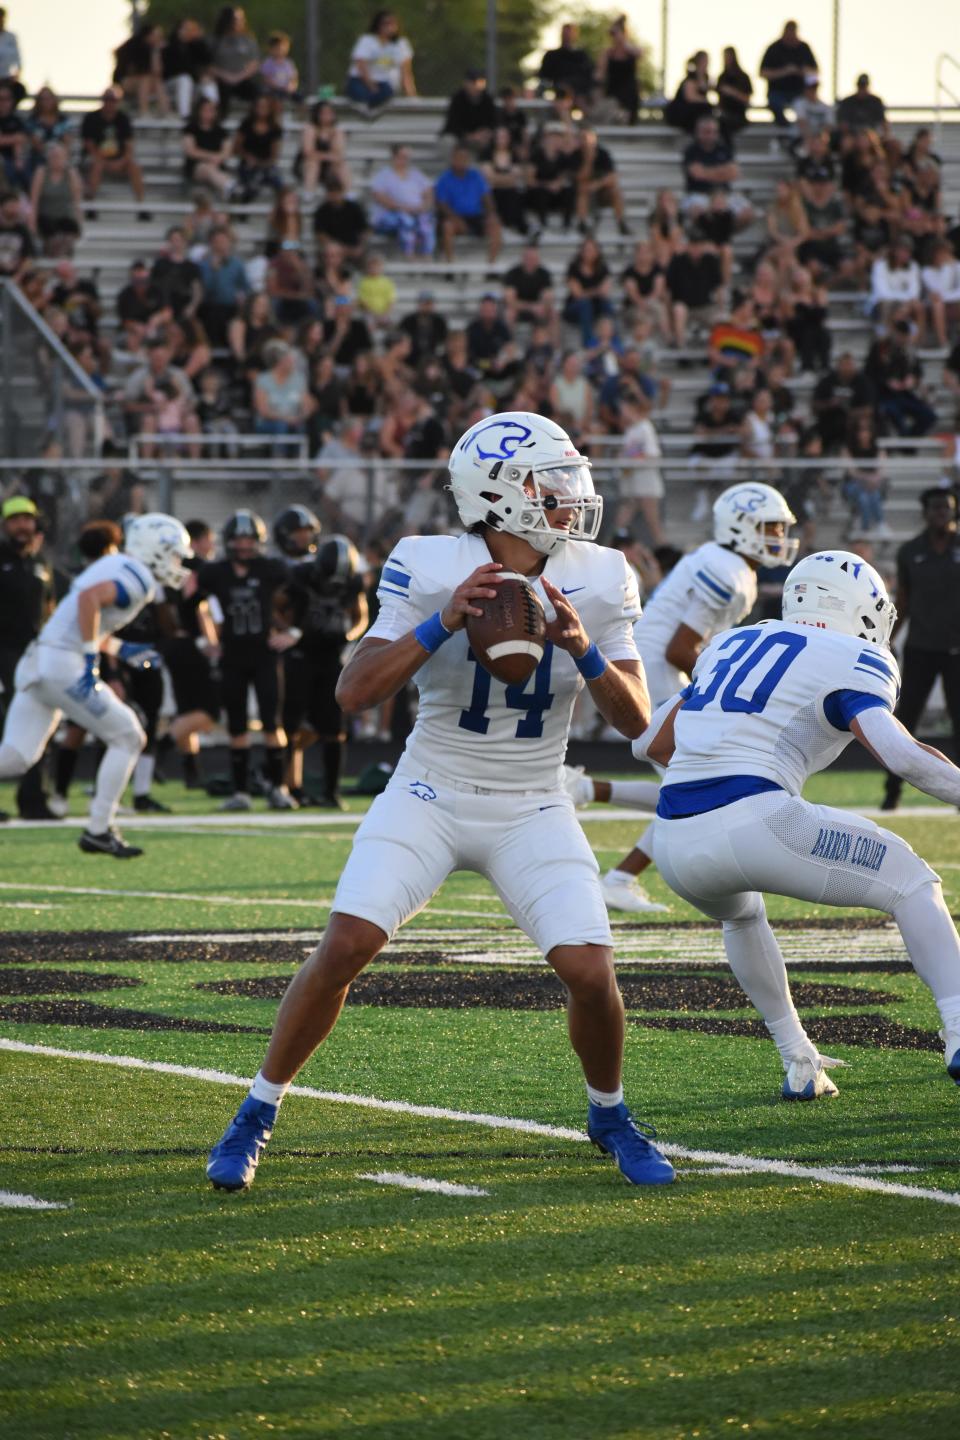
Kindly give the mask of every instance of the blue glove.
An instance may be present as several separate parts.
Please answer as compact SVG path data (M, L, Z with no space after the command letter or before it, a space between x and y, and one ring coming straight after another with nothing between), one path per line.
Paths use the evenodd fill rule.
M95 692L101 688L98 654L86 654L84 658L84 671L77 681L67 688L66 694L81 702L88 702Z
M147 643L121 642L117 654L119 659L133 668L139 670L159 667L161 660L160 654L154 647Z

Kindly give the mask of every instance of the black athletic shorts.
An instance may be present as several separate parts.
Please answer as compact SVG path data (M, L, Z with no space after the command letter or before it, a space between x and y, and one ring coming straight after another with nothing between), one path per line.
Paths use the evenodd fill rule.
M233 738L244 736L248 729L248 690L252 686L256 695L258 713L264 733L274 731L280 726L282 702L282 661L278 654L269 652L256 659L246 660L239 657L225 656L222 665L222 697L227 716L228 733Z
M121 675L127 702L139 714L146 736L146 748L149 752L154 746L164 690L162 669L158 666L145 669L137 669L121 663Z
M335 698L336 687L342 668L339 647L306 655L299 651L286 653L283 725L289 737L305 727L321 737L333 738L344 732L344 718Z
M221 707L220 686L219 681L208 660L198 649L192 637L177 637L166 649L165 656L174 692L177 714L182 715L201 710L215 720L219 717Z

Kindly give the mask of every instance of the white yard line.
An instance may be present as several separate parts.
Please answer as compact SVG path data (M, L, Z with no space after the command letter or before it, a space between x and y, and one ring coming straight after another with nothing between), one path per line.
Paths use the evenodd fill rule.
M21 1194L0 1189L0 1208L43 1210L56 1210L69 1208L65 1203L46 1201L27 1194Z
M489 1196L490 1192L486 1189L412 1175L402 1172L383 1172L361 1174L358 1178L382 1185L450 1196Z
M952 1192L882 1180L834 1167L805 1165L789 1161L663 1144L665 1153L680 1160L722 1167L728 1172L778 1175L876 1193L930 1201L960 1208L960 1191ZM327 1102L422 1117L577 1142L587 1141L585 1131L517 1118L465 1111L293 1085L289 1093ZM0 1037L0 1050L168 1074L209 1083L247 1088L251 1080L222 1071L97 1052L67 1050Z

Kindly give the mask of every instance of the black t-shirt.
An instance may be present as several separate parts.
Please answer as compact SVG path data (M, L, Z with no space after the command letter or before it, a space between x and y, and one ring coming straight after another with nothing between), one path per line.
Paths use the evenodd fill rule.
M443 426L437 416L431 413L415 422L404 439L404 457L413 460L432 460L437 458L439 452L446 444L446 436Z
M0 223L0 275L13 275L24 261L35 255L35 247L29 229L20 222L10 226Z
M602 285L609 277L609 269L606 263L602 258L597 261L593 269L589 271L583 268L579 258L575 257L567 267L566 275L568 280L575 280L586 290L593 289Z
M877 96L870 94L862 96L856 93L842 99L839 103L836 116L838 123L853 130L880 129L884 124L886 112L883 101Z
M533 158L534 183L541 185L546 185L562 178L571 189L573 185L573 178L570 170L569 157L562 155L549 157L542 151L537 150Z
M667 287L673 300L695 308L709 305L717 288L722 284L722 274L719 259L714 253L706 252L695 262L688 252L680 252L672 257L666 272Z
M447 321L440 315L433 312L424 313L415 311L402 319L399 326L400 331L409 336L412 345L411 360L414 364L419 363L420 359L439 351L445 343L448 331Z
M184 127L182 134L192 136L196 148L210 154L219 154L227 138L227 133L223 126L217 123L209 127L201 127L196 121L192 121ZM185 164L188 175L192 175L198 160L185 158Z
M735 217L733 212L728 209L717 211L711 209L702 213L697 217L696 226L698 233L706 240L715 245L725 245L732 241L735 224Z
M910 623L907 642L907 649L960 653L960 535L954 534L952 541L941 554L934 550L925 531L900 547L897 554L897 582L908 601Z
M339 204L335 204L327 200L315 210L313 220L314 234L327 236L340 244L350 247L356 246L362 239L368 228L368 219L363 206L357 201L348 199Z
M358 318L353 318L348 326L335 350L331 352L337 365L350 366L359 354L369 352L373 347L372 337L366 323ZM324 321L324 346L332 345L336 329L335 322L331 319Z
M199 267L190 260L177 261L161 256L154 264L150 275L151 289L155 291L160 306L170 306L175 315L180 315L193 299L194 287L202 284Z
M77 329L90 334L96 334L100 310L100 300L94 281L79 279L69 286L61 284L54 289L51 298L53 303L65 312L71 325Z
M723 141L718 141L716 145L709 149L702 146L695 140L686 147L683 157L683 166L686 179L686 189L688 193L708 194L719 186L727 186L729 181L715 181L708 179L695 179L690 176L690 165L697 164L712 169L725 166L733 160L731 149Z
M6 537L0 537L0 652L22 653L39 632L46 618L47 608L53 597L53 581L50 568L42 557L36 555L24 556ZM9 703L11 695L3 698Z
M107 121L102 110L87 114L82 122L81 133L82 140L92 142L106 159L117 158L123 153L133 134L132 122L124 111L118 110L112 120Z
M765 52L762 59L760 69L779 69L786 66L794 66L803 71L817 71L817 63L811 48L803 40L794 45L788 45L781 39L772 43ZM796 97L804 93L805 85L803 72L781 76L777 79L768 81L768 86L783 96Z
M117 313L121 323L132 320L145 324L160 305L159 299L152 285L142 291L132 284L128 284L119 292L116 302Z
M555 90L559 87L564 87L579 95L587 93L592 88L594 77L594 64L588 53L582 48L560 47L544 53L540 71L540 79Z
M487 92L482 92L476 101L472 100L464 89L460 89L450 99L442 133L459 137L472 134L480 130L491 130L497 122L497 109L493 99Z
M958 340L951 351L945 363L945 368L950 370L954 376L960 379L960 340Z
M212 51L207 41L201 37L194 40L185 42L175 37L171 37L164 48L162 55L163 73L165 78L169 79L181 75L190 75L194 80L198 79L201 72L213 63Z
M728 454L740 445L740 437L736 430L729 428L738 424L738 415L731 404L719 419L712 410L709 397L702 397L697 406L696 421L697 429L708 432L705 437L699 438L693 447L695 453L711 458L718 458Z
M497 318L490 327L476 318L468 325L466 333L469 359L482 370L487 369L503 348L511 339L511 334L506 324Z
M223 614L221 643L225 660L243 663L260 658L268 649L267 643L273 620L273 602L276 591L288 580L288 565L276 558L257 556L237 570L232 560L226 558L204 564L198 572L197 595L201 598L211 596L217 599Z
M621 281L624 285L629 279L634 282L641 297L648 297L652 294L657 278L664 273L659 265L653 265L649 271L640 272L632 264L621 273Z
M552 288L553 281L549 271L541 265L531 272L521 265L515 265L503 277L504 286L515 291L519 302L529 304L539 302L547 291Z
M0 119L0 134L5 135L16 135L23 134L27 128L22 121L16 114L10 114Z
M275 145L282 139L282 129L273 123L262 131L256 128L254 120L249 116L238 126L238 133L241 138L241 150L245 161L261 164L267 164L271 162Z
M717 83L718 90L721 85L728 85L749 96L752 95L753 85L748 75L739 68L735 67L723 71L718 78ZM719 97L720 109L723 114L732 118L740 118L746 115L748 104L732 96L721 93Z

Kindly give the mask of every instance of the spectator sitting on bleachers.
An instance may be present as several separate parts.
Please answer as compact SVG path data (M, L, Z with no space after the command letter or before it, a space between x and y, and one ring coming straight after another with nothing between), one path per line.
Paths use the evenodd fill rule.
M318 256L315 272L318 293L325 304L337 295L350 293L351 277L351 267L346 263L347 257L343 247L333 240L326 242L322 251Z
M485 74L480 69L470 68L465 73L463 84L450 98L441 135L450 135L458 142L466 145L477 153L483 150L490 142L497 119L497 108L493 99L488 92Z
M203 328L195 317L184 315L177 320L165 322L160 332L171 349L171 363L182 370L192 382L196 383L200 375L211 363L212 351Z
M922 365L912 346L910 323L905 319L896 319L888 334L881 337L872 345L865 364L865 373L875 386L878 414L892 425L899 435L914 438L929 434L936 423L936 414L925 398Z
M264 350L269 341L279 338L279 331L273 317L271 302L265 291L248 296L242 311L231 319L228 327L227 342L233 360L251 387L258 371L265 367Z
M672 340L676 348L683 348L686 343L688 328L691 318L703 326L712 325L715 307L719 300L723 282L720 260L715 251L697 230L692 229L686 247L675 254L666 269L666 285L670 300L669 309L669 322Z
M412 67L413 51L409 41L401 35L399 22L393 11L381 10L374 15L368 32L358 38L351 51L349 72L346 85L346 95L355 103L368 106L370 110L378 109L400 93L411 98L417 94Z
M594 336L592 345L584 353L584 368L588 379L595 388L602 387L605 382L619 375L624 346L617 332L615 319L613 313L605 313L597 316L594 321Z
M730 191L719 187L711 193L707 207L697 213L691 224L714 248L720 260L724 286L729 286L732 278L734 262L733 237L737 226L737 216L731 205Z
M799 183L806 224L806 234L796 249L796 255L801 264L811 268L816 278L829 284L831 280L847 273L849 269L849 256L844 243L849 231L849 223L845 205L837 190L836 184L829 174L813 174Z
M594 322L599 315L612 315L613 309L610 297L612 279L608 265L596 240L588 234L583 240L578 250L568 265L566 273L567 294L563 310L564 320L579 326L582 343L586 349L595 343Z
M159 307L158 297L150 286L150 267L142 260L135 260L130 264L128 282L119 292L116 299L116 312L122 327L131 322L145 327Z
M68 146L72 123L72 119L61 111L59 99L49 86L44 86L37 92L32 110L24 122L30 145L28 165L32 175L43 162L48 146L54 143L60 143Z
M764 356L766 348L757 320L752 297L737 291L732 297L729 315L713 326L708 337L708 360L715 380L731 382L733 372L745 367L755 372Z
M922 330L925 318L922 300L922 285L920 268L914 259L909 241L900 239L895 241L872 263L870 280L869 312L880 333L889 326L894 317L905 317Z
M666 314L666 293L665 272L657 262L652 244L648 241L641 241L635 246L630 263L621 273L620 280L622 286L625 312L631 319L642 317L649 318L658 334L664 339L670 337Z
M68 322L67 343L72 346L90 338L98 347L98 353L105 359L109 357L106 342L99 346L99 326L103 307L96 284L92 277L80 277L74 264L69 259L61 259L54 268L55 283L49 290L50 302L66 314Z
M226 197L232 189L233 180L226 167L233 152L233 141L220 122L217 102L201 93L190 118L183 129L181 143L184 156L184 177L188 184L196 183L212 187L221 198Z
M852 417L859 411L872 413L874 405L874 387L860 368L852 352L846 351L838 357L834 368L821 377L813 392L812 405L816 424L825 454L839 453L849 432Z
M960 399L960 340L958 338L944 363L942 374L942 384L954 399Z
M526 159L528 150L527 125L527 118L524 112L519 108L517 92L513 86L506 85L500 91L495 123L497 127L504 127L510 132L510 143L512 152L522 160Z
M546 228L548 214L556 213L560 215L565 229L569 227L576 201L576 190L568 159L563 150L563 129L557 126L546 126L533 150L528 168L527 191L529 208L537 217L541 228Z
M364 255L369 226L366 213L359 201L347 197L340 178L330 177L324 202L313 213L313 224L316 241L322 246L334 242L341 246L345 256L354 262L360 261Z
M416 309L403 317L399 323L399 330L409 337L411 344L410 363L418 367L427 357L438 356L445 346L448 333L447 321L436 309L434 293L428 289L418 292Z
M376 328L384 328L392 324L394 307L397 296L396 283L384 273L384 260L382 255L372 254L367 257L363 274L357 286L357 300L361 310Z
M819 70L811 47L800 38L796 21L787 21L780 37L768 46L761 60L760 75L768 84L767 103L777 125L786 125L785 111L803 94L805 74Z
M333 430L347 415L345 387L342 380L337 375L332 357L322 353L316 359L310 370L310 390L315 402L315 407L308 422L308 432L311 451L318 449Z
M871 92L869 74L863 73L857 77L856 89L854 93L842 99L837 106L836 121L841 132L856 133L864 131L870 131L885 137L888 129L885 106L880 98Z
M551 412L557 422L572 435L584 435L592 428L595 401L592 387L584 372L583 358L579 352L571 350L564 353L558 372L555 376L549 392Z
M220 11L214 28L212 77L216 81L219 92L221 115L226 118L233 98L251 102L259 95L260 50L255 37L249 29L245 13L241 7L226 4Z
M846 472L843 483L843 495L852 508L852 521L848 539L887 539L891 533L885 521L884 508L884 494L885 480L873 417L866 414L859 414L852 420L845 451L848 458L861 462L862 467L852 468Z
M237 452L237 447L229 442L241 432L233 415L234 408L226 375L219 366L208 365L197 378L197 415L203 435L223 437L224 445L204 447L204 454L213 458L220 454L234 456Z
M30 175L30 146L26 124L15 112L18 101L14 83L9 80L0 81L0 157L6 182L10 187L26 191L29 187Z
M661 448L655 425L651 419L652 403L644 394L628 393L621 402L621 416L623 427L623 441L620 457L623 467L619 475L618 492L619 505L616 514L616 527L636 529L638 517L652 546L666 542L661 520L661 507L665 491L660 465Z
M141 170L136 160L133 139L133 129L130 119L121 107L115 90L109 89L103 93L101 110L86 113L80 129L85 161L86 196L90 201L95 198L104 177L127 179L138 203L142 205L144 197L144 184ZM140 218L146 218L147 212L140 210Z
M835 108L822 98L819 91L820 76L812 70L805 75L803 92L792 104L795 120L793 128L794 149L796 153L803 153L812 137L832 130L835 120Z
M560 45L557 49L546 51L542 58L538 79L537 94L542 95L549 90L556 92L561 87L570 91L582 109L588 109L592 98L594 83L594 63L587 51L578 46L579 26L569 22L562 25L560 35Z
M637 345L630 343L621 347L617 359L617 368L608 373L598 376L597 405L598 419L600 427L613 433L621 433L624 428L622 405L625 398L641 396L654 403L658 396L658 386L655 380L645 372L643 353Z
M202 299L203 289L199 267L187 257L187 244L185 232L181 226L172 226L166 233L165 251L154 263L150 275L150 287L157 300L158 307L168 312L168 317L194 316Z
M177 433L197 434L201 430L195 411L195 395L192 384L183 371L171 364L171 350L164 339L157 337L147 345L147 363L131 374L123 389L124 412L129 432L150 436ZM155 446L146 443L142 450L144 457L155 455ZM197 449L192 446L192 454L196 459Z
M44 254L48 256L72 256L75 244L81 233L82 185L79 173L69 162L68 151L64 145L55 142L48 145L44 160L34 172L30 192L30 199L34 226L43 242Z
M471 361L468 352L466 332L462 330L455 330L448 334L443 361L446 382L452 395L461 408L459 413L465 413L462 408L482 378L480 371Z
M638 62L643 58L643 50L629 38L627 15L619 15L609 27L609 44L601 53L596 70L596 81L612 114L609 119L614 123L636 124L640 98L637 71Z
M22 64L17 36L6 27L7 12L5 7L0 7L0 78L10 80L16 88L16 98L18 102L22 99L26 92L19 78Z
M697 122L694 138L684 151L683 160L686 191L681 208L687 215L695 215L708 207L711 195L718 189L728 191L740 175L739 167L733 159L729 146L721 139L718 122L713 117L703 117ZM741 230L753 222L754 213L746 197L735 193L729 193L729 204L736 218L736 228Z
M652 244L657 265L665 272L673 256L684 246L684 234L680 218L680 209L677 197L672 190L660 190L657 194L654 206L650 213L648 223L649 237Z
M452 261L455 237L466 234L486 238L488 264L495 264L502 241L502 232L489 185L481 170L472 164L469 148L458 144L452 152L449 166L438 179L434 188L444 259Z
M719 106L718 121L725 140L732 146L734 136L748 124L747 112L751 102L753 87L752 81L740 64L735 47L729 46L723 49L723 69L718 78L716 84Z
M175 107L181 119L187 120L193 112L196 101L201 97L219 101L219 90L212 74L213 52L202 27L195 18L188 16L180 19L172 29L163 52L163 73L167 85L172 91Z
M736 467L741 438L741 415L734 406L729 385L723 382L714 382L707 393L697 399L694 426L695 441L688 459L688 465L693 469L710 471L711 481L731 478ZM700 486L698 490L691 518L695 523L704 520L709 512L711 490L709 486Z
M613 211L619 233L624 236L632 233L626 220L623 195L613 158L608 150L599 144L596 133L585 129L580 136L580 166L576 176L576 215L582 234L588 229L591 213L603 206L609 206Z
M741 422L740 458L757 461L770 462L774 458L776 437L772 398L768 389L760 388L754 391ZM768 482L773 474L769 469L753 469L751 473L754 479Z
M119 525L127 514L143 514L147 506L144 486L136 475L122 464L124 452L121 446L113 440L107 440L102 447L103 472L89 481L87 504L87 515L90 520L107 520Z
M199 316L214 346L221 347L226 344L227 327L249 292L250 288L244 265L234 252L233 238L228 227L217 227L211 232L208 254L199 266L203 287L203 299L199 308Z
M157 113L163 117L169 113L169 100L164 82L163 56L166 43L162 27L150 21L144 21L138 24L133 34L114 50L115 66L112 78L114 84L120 86L125 96L136 101L138 116L143 117L149 114L151 102L156 106Z
M509 129L505 126L498 126L494 129L492 140L483 157L482 171L490 187L498 217L503 225L513 229L523 235L527 235L529 228L526 216L527 197L525 168L512 146Z
M324 323L324 343L339 369L350 368L358 356L374 349L372 336L364 320L355 313L353 297L349 294L336 294L327 303L327 316Z
M303 219L298 191L295 187L286 185L276 193L274 204L267 225L265 252L268 257L272 257L281 249L303 252Z
M234 139L234 152L239 162L239 177L236 198L241 203L249 203L255 199L262 186L266 185L278 191L284 187L284 181L278 167L283 135L282 127L276 119L273 101L267 95L259 95L253 102L246 116L238 127Z
M266 271L266 290L271 299L274 318L283 331L289 333L309 320L319 317L322 309L316 297L315 281L305 258L298 250L279 247L269 260Z
M934 245L929 264L922 268L922 277L925 300L937 345L944 349L948 346L951 332L955 333L960 319L960 262L953 253L951 246L943 239Z
M409 148L402 142L391 145L390 162L374 175L370 183L370 224L375 233L397 235L402 252L409 256L417 254L433 256L436 240L436 227L433 186L424 173L411 165Z
M257 376L253 389L254 429L257 434L273 437L291 436L305 433L306 422L315 404L307 386L305 373L297 361L297 356L292 346L280 340L275 340L268 343L264 350L265 369ZM292 454L290 447L276 447L276 453L281 456Z
M888 165L882 158L875 161L866 177L853 197L854 231L861 271L865 273L879 253L892 242L900 229L903 213L902 197L893 189Z
M767 213L766 224L769 247L766 252L766 258L780 275L786 274L795 262L798 248L809 235L809 228L799 187L786 180L777 180L774 199Z
M272 100L281 105L285 101L299 99L299 76L298 69L290 54L291 46L290 36L285 31L275 30L268 35L266 56L262 59L259 69L259 80L264 93Z
M495 383L508 380L519 372L520 351L507 324L500 315L498 296L488 292L481 299L476 316L469 323L466 330L467 354L469 362L488 382Z
M812 131L797 156L797 178L801 180L829 178L834 179L836 175L836 167L830 147L830 137L828 131Z
M538 245L528 242L523 248L520 263L511 267L502 277L504 289L504 319L511 331L520 322L545 325L552 333L556 330L556 311L553 279L550 272L542 262Z
M344 191L349 191L351 183L350 169L347 163L344 133L338 122L335 109L329 101L320 101L312 107L309 117L302 130L300 150L294 167L295 173L299 170L306 192L313 194L320 183L326 188L328 199L331 183L336 180Z
M698 50L687 62L685 75L672 100L664 107L663 118L665 123L692 135L701 120L710 118L713 114L713 107L709 99L711 85L708 73L709 58L706 51Z
M791 274L789 286L783 294L783 310L785 330L796 351L801 370L810 372L823 371L829 367L832 339L827 324L828 296L826 287L816 283L810 270L802 266L796 266Z

